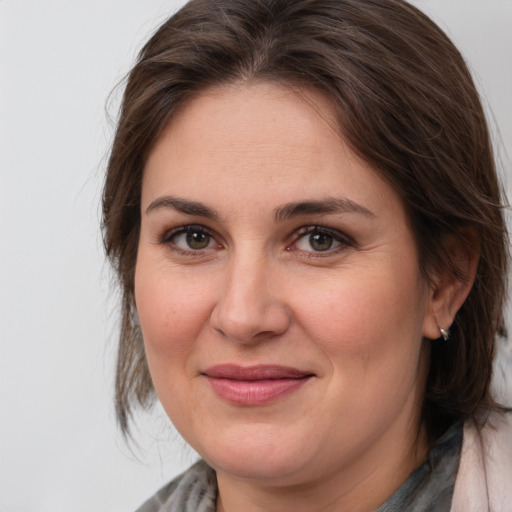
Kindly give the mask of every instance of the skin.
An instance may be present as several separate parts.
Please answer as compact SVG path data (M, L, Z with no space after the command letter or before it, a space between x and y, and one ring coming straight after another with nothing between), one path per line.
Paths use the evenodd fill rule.
M173 423L195 450L217 471L219 490L217 511L374 510L391 495L425 457L427 449L419 419L428 361L428 338L439 338L438 320L448 327L465 294L439 280L436 290L427 284L419 271L418 256L403 204L394 190L351 151L336 131L328 103L317 93L266 83L252 83L207 90L192 99L177 112L153 148L144 171L141 208L141 228L134 293L155 391ZM241 365L278 364L307 371L314 376L296 390L264 405L248 406L230 403L217 395L203 373L209 366L226 363ZM335 211L314 213L306 208L292 210L289 204L339 199ZM317 226L330 231L316 231L324 245L318 246L305 230ZM201 242L193 246L180 229L192 225L189 234Z

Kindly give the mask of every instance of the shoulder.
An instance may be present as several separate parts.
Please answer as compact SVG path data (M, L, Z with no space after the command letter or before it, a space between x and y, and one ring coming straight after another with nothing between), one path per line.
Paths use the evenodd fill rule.
M512 501L512 412L503 413L493 412L480 424L474 421L468 421L464 428L462 451L455 486L452 508L452 512L505 512L510 509Z
M217 493L217 487L215 473L202 459L161 489L141 506L136 512L214 512Z

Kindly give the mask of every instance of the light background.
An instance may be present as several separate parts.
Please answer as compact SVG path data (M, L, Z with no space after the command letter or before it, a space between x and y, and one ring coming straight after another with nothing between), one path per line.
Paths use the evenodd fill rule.
M116 330L116 297L109 292L109 272L103 258L99 228L99 203L106 155L113 130L104 111L109 93L129 68L143 40L183 2L158 0L89 0L83 3L66 0L0 0L0 512L122 512L134 510L141 502L193 460L194 455L167 425L162 413L140 419L139 450L129 450L117 432L111 403ZM468 59L482 93L493 114L491 125L509 190L512 141L512 0L416 0L450 35ZM120 93L112 95L110 111L114 117ZM512 361L510 345L503 353L502 360Z

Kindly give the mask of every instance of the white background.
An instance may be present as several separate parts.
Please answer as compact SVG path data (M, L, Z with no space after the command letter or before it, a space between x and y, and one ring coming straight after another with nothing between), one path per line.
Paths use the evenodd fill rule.
M0 512L121 512L133 510L167 480L188 465L194 456L167 426L161 412L139 421L138 448L128 448L117 431L111 402L116 331L115 296L110 293L109 273L102 254L99 206L106 154L113 130L105 111L108 95L133 62L137 50L153 30L183 2L167 0L90 0L81 2L66 0L0 0L0 455ZM451 36L470 62L480 89L495 116L491 123L505 175L509 173L512 137L512 0L416 0L416 4L432 15ZM114 118L120 93L113 95L110 110Z

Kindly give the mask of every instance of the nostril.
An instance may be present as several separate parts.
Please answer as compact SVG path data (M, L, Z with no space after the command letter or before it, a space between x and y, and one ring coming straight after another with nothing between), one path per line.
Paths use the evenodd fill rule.
M219 304L212 313L210 322L213 329L227 338L240 343L253 343L271 339L282 334L288 330L290 323L289 316L285 308L281 305L277 304L261 307L259 309L253 308L252 312L241 310L240 306L231 308L226 304Z

